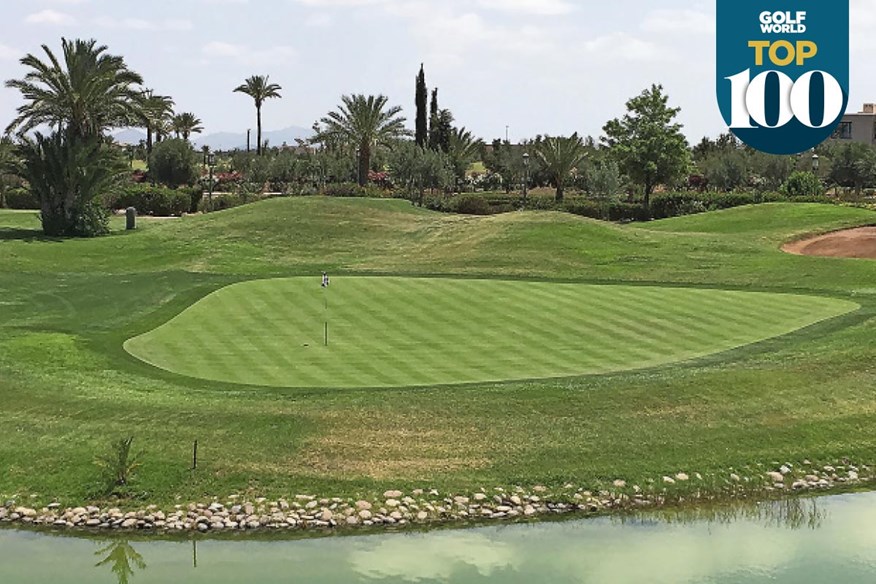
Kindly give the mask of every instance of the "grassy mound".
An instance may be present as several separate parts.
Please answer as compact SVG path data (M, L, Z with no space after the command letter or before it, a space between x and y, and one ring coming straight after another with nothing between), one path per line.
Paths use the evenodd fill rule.
M782 243L800 235L876 223L874 212L820 205L767 205L641 225L617 226L557 213L516 213L494 217L459 217L426 212L399 201L338 200L317 197L273 200L214 214L167 221L142 219L137 232L125 233L123 219L113 219L113 236L92 240L53 240L40 236L36 214L0 212L0 495L0 501L16 496L37 508L57 498L63 504L87 502L98 476L94 461L114 440L133 435L146 454L133 487L137 504L163 504L242 492L274 497L305 493L347 496L393 489L437 488L444 492L494 486L575 483L599 488L620 477L632 484L679 471L708 473L807 459L827 465L845 457L875 464L876 363L876 262L792 256L779 251ZM559 379L397 389L247 387L168 373L133 358L122 348L125 341L159 327L229 285L273 278L312 277L325 268L336 276L336 286L348 278L370 275L396 278L433 275L454 279L560 281L617 286L646 283L655 288L726 290L828 298L860 304L861 310L747 348L665 367ZM673 309L673 302L662 299L649 310L640 310L637 326ZM562 326L578 311L557 311L549 301L541 314ZM480 299L472 294L442 312L451 319ZM203 351L193 342L179 346L179 361L194 358ZM665 338L643 332L651 347L673 342L674 333ZM190 472L192 441L199 440L199 469ZM615 312L608 310L596 328L614 327ZM559 343L552 348L567 363L572 358ZM379 299L365 294L362 301L377 306ZM774 312L755 304L744 311ZM614 349L599 347L610 362ZM396 299L398 314L410 309Z
M378 278L337 278L329 289L321 289L317 277L255 281L233 285L211 294L169 322L124 344L128 351L144 361L173 372L208 380L278 387L358 388L420 386L574 376L654 366L701 356L777 336L859 308L857 304L829 298L697 289L563 284L477 280ZM326 347L324 324L328 323L329 343Z

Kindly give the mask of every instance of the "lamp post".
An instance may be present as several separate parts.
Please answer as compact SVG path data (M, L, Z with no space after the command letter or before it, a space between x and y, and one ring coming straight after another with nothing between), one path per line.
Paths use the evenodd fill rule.
M209 171L209 175L208 208L212 211L212 200L214 184L213 175L214 168L216 165L216 161L215 154L211 152L206 152L206 161Z
M530 156L528 152L524 152L523 157L524 171L523 194L523 199L525 203L528 193L529 171Z
M361 153L361 148L357 148L356 151L357 172L356 177L357 184L363 187L362 182Z
M820 158L817 154L813 154L812 159L812 171L817 175L820 168Z

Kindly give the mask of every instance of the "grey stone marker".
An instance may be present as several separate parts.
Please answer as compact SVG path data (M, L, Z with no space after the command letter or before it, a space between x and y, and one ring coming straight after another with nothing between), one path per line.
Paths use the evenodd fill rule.
M134 207L130 207L126 209L126 230L134 230L136 227L136 220L137 212Z

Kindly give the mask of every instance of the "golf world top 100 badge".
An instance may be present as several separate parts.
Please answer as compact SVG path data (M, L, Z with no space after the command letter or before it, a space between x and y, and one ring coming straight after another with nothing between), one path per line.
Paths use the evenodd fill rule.
M796 154L813 148L831 136L842 119L848 102L849 66L849 0L717 0L717 95L722 116L733 133L743 142L756 149L773 154Z

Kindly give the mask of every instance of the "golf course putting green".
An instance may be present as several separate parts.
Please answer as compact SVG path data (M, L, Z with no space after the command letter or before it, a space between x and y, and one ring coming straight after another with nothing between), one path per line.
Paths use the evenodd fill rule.
M160 327L125 342L125 349L137 358L167 371L207 380L274 387L330 388L402 387L577 376L656 366L719 352L781 335L860 308L852 302L822 297L700 289L487 280L398 278L394 277L338 277L324 290L318 277L250 281L232 285L212 293ZM328 347L324 342L328 322Z

